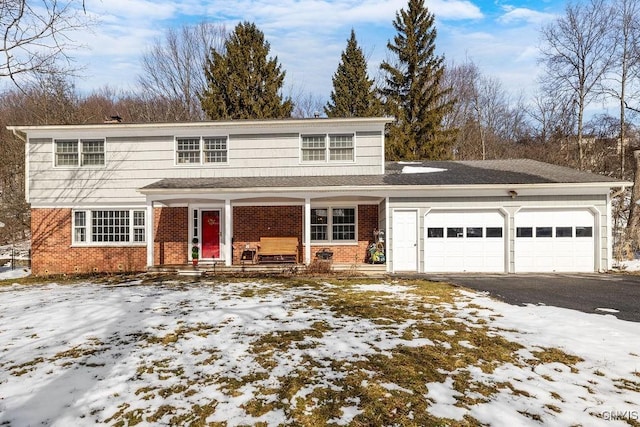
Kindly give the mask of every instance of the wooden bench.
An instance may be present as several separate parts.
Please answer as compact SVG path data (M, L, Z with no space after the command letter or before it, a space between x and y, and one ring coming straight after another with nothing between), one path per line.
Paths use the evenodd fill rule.
M258 258L258 263L282 263L287 262L298 263L298 237L261 237L257 256Z

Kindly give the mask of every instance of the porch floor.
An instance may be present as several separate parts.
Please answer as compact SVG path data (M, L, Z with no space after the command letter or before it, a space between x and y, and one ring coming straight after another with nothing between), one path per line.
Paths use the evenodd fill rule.
M196 268L190 264L169 264L153 266L147 269L148 272L167 272L193 276L223 274L238 274L238 273L259 275L260 274L301 273L307 272L307 266L304 264L294 264L290 263L278 264L235 264L231 266L226 266L222 263L199 263ZM386 275L386 264L347 264L333 263L329 272L359 275L373 277L381 277Z

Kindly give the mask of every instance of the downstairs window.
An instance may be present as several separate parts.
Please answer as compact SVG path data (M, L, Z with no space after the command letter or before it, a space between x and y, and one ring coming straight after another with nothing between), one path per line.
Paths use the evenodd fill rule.
M142 243L146 242L146 214L145 210L77 210L73 212L73 225L72 242L78 244L103 244Z

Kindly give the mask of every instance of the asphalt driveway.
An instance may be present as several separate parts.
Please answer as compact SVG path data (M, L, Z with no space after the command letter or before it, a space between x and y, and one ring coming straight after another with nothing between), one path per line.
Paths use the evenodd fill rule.
M433 281L445 281L480 291L487 291L491 296L508 303L517 305L534 304L554 306L578 310L589 313L609 314L623 320L640 322L640 275L612 274L515 274L511 275L501 274L427 274L426 278Z

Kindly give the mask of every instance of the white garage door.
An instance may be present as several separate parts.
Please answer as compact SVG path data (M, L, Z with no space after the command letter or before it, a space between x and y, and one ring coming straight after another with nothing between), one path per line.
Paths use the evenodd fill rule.
M424 256L426 272L505 272L505 223L504 216L498 211L435 211L428 213L425 217L425 235Z
M515 253L515 272L591 272L595 271L594 256L595 251L594 226L594 214L587 210L532 210L519 212L515 216L515 224L516 232L514 249Z

